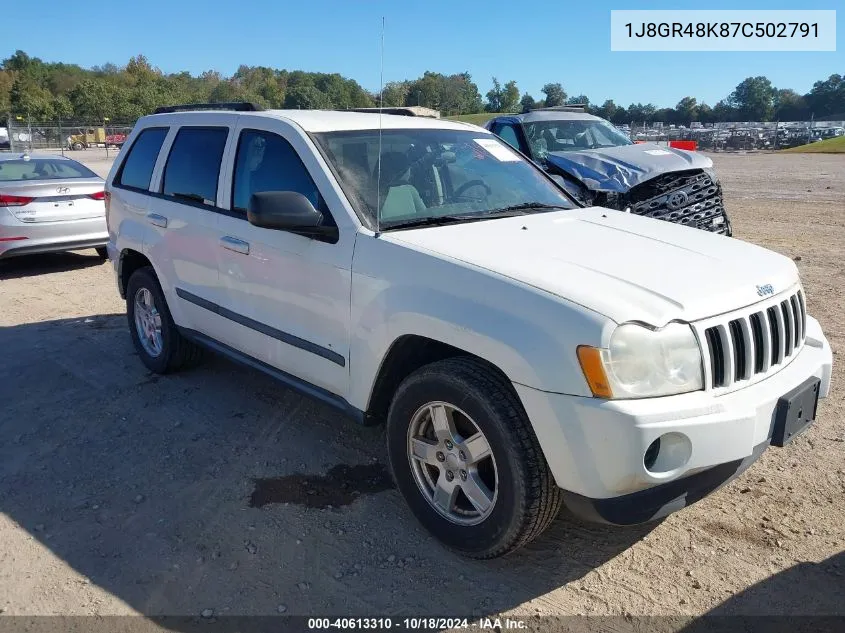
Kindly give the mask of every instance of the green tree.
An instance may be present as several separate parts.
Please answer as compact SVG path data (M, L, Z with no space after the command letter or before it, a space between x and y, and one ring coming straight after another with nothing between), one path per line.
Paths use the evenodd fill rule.
M312 85L303 84L295 86L288 91L285 98L284 107L290 109L317 109L326 107L326 102L325 95Z
M489 112L502 112L503 90L497 78L493 76L492 81L492 88L486 94L487 103L485 105L485 109Z
M74 110L70 100L65 95L60 95L53 98L52 105L52 112L53 118L59 121L68 121L73 118Z
M727 98L727 104L735 109L740 119L744 121L767 121L771 120L774 110L775 89L767 78L763 76L745 78Z
M615 101L609 99L604 102L596 111L597 115L613 122L620 108L613 102Z
M807 105L812 113L816 118L837 115L845 117L845 75L833 74L825 80L815 82L812 89L805 97Z
M11 91L15 81L15 73L10 70L0 70L0 121L5 120L5 118L11 111Z
M690 122L699 120L699 107L696 98L688 96L681 99L675 107L675 119L678 123L689 124Z
M589 110L590 104L589 98L585 95L581 94L576 96L570 97L566 102L567 104L572 105L584 105L585 109Z
M49 121L52 117L52 96L49 91L41 86L27 74L19 73L12 86L9 97L12 114L25 116L34 121Z
M520 92L514 79L505 84L502 95L501 112L515 112L519 109L520 96Z
M461 114L478 112L482 109L483 105L480 93L477 86L472 80L471 75L467 72L456 74L445 77L443 104L454 114Z
M650 122L654 120L654 116L656 109L653 104L648 104L644 105L640 103L634 104L632 103L627 109L627 118L631 121L635 123Z
M81 121L94 122L101 122L106 116L115 120L115 88L103 79L89 79L84 81L72 90L68 96L69 100L73 107L74 118Z
M389 82L384 86L382 94L384 102L382 106L389 107L400 107L408 105L406 101L410 91L410 82L406 81L400 82Z
M522 97L520 101L520 108L521 112L527 112L537 107L537 103L531 94L525 93Z
M567 98L567 94L560 83L548 83L542 87L542 91L545 96L545 105L548 107L564 105Z
M26 53L18 49L13 55L3 61L3 66L5 70L15 71L16 73L28 74L33 80L40 81L44 79L45 71L45 66L41 59L31 57Z
M631 120L627 109L620 106L615 111L611 120L613 123L618 124L629 123Z
M774 112L773 116L776 120L785 121L795 121L806 120L809 116L809 109L804 97L793 90L789 89L780 89L776 91L774 102Z
M426 71L423 76L411 83L407 97L406 105L411 106L420 106L439 110L441 106L441 101L443 86L443 76L437 73Z
M737 110L730 104L728 100L719 100L713 108L712 112L713 120L717 122L735 121L738 115Z
M152 82L162 74L160 70L153 67L144 55L138 55L129 59L124 73L135 83L148 83Z
M681 123L677 117L677 111L672 108L660 108L655 111L652 117L652 120L668 124Z

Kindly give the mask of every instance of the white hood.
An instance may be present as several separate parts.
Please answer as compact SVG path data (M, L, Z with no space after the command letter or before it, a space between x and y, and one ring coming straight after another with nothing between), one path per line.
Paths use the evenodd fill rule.
M746 242L667 222L600 208L587 208L385 233L383 239L421 249L488 270L551 293L605 315L617 322L637 320L659 327L674 319L693 321L744 307L768 297L760 297L757 286L772 285L775 295L792 288L799 282L797 269L791 259Z

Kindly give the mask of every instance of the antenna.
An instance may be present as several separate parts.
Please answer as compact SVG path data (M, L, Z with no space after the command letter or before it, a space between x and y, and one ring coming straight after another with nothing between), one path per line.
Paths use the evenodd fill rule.
M384 43L385 19L383 15L382 20L381 40L380 61L381 68L380 74L379 111L379 125L378 146L377 169L377 191L375 217L376 230L375 231L377 238L380 232L380 195L381 191L380 187L381 173L382 143L382 127L383 105L383 92L384 84L383 80L384 58Z

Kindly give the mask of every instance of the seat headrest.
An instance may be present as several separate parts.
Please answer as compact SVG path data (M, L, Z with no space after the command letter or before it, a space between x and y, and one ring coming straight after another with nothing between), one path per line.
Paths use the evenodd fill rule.
M394 181L409 169L411 162L408 156L402 152L391 152L383 152L381 159L381 181L383 185ZM377 161L373 171L373 176L376 177L378 173L378 163Z

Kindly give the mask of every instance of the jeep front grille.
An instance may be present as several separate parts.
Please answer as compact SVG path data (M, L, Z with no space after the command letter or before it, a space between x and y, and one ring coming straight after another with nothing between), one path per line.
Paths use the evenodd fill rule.
M674 172L656 177L631 189L626 196L631 213L668 221L722 234L728 233L729 225L724 207L721 186L702 170Z
M760 380L784 367L796 356L803 346L806 335L806 308L803 292L799 290L784 299L776 299L760 304L756 304L744 310L694 324L701 343L704 360L706 389L723 390L741 387Z

